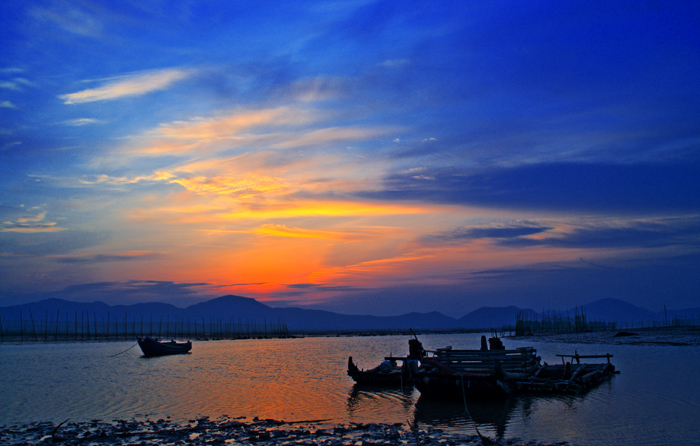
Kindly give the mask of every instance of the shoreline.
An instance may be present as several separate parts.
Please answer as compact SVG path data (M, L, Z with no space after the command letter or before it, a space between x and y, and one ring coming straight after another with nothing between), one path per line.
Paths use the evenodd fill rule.
M543 342L581 344L620 345L659 346L700 346L700 327L663 327L661 328L635 328L606 331L597 331L574 333L533 334L522 336L506 336L505 338Z
M289 422L269 419L245 421L245 417L212 420L207 417L182 422L160 419L156 421L117 420L110 422L95 420L84 422L71 422L67 420L62 423L44 422L0 426L0 444L62 444L68 446L85 444L118 446L127 445L200 445L223 444L256 445L260 446L291 445L357 446L366 444L381 445L449 445L480 446L486 444L516 446L561 446L567 442L545 443L515 439L495 439L474 435L451 433L435 428L425 428L399 423L394 424L374 423L327 424L327 420L316 420Z

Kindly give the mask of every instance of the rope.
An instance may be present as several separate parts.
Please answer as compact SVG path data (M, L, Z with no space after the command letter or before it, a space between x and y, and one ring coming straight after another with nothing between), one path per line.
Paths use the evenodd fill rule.
M133 345L126 350L123 351L114 355L107 356L110 357L114 357L122 354L130 350L135 347L135 346L139 344L137 343Z
M490 445L494 444L489 438L482 435L479 431L476 423L471 416L468 409L467 402L465 386L464 381L464 375L460 375L461 381L462 392L465 410L466 415L471 422L475 430L483 445Z

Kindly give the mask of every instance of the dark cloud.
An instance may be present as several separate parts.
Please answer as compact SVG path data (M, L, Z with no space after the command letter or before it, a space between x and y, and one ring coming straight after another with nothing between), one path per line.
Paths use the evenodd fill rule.
M539 246L549 246L561 248L628 248L632 247L647 248L655 248L679 246L700 248L700 218L680 218L649 222L642 222L634 221L623 227L597 227L579 228L567 234L559 234L549 237L542 237L535 239L525 238L498 240L498 245L512 247Z
M58 255L69 254L77 250L88 248L101 244L109 239L109 235L105 232L66 230L55 232L23 233L9 232L0 232L0 251L26 254L49 255Z
M6 294L3 298L3 305L12 305L16 303L37 301L49 298L58 298L78 302L91 302L100 301L111 305L153 302L165 302L182 307L199 302L204 298L205 292L214 287L207 283L180 283L168 281L140 280L121 282L100 282L76 284L54 292L23 294Z
M475 239L490 238L502 240L509 240L516 239L515 244L520 237L542 233L552 229L551 227L535 226L529 225L518 225L499 227L469 227L459 228L449 231L423 237L422 241L429 243L443 243L462 242Z
M700 210L700 163L672 164L639 164L629 165L558 163L527 165L510 168L495 168L477 171L455 168L443 168L423 169L419 177L413 172L395 174L385 178L383 190L361 193L363 197L394 200L406 200L528 210L606 212L623 213L642 212L646 214L668 211L681 211L696 212Z
M696 291L700 286L700 254L683 256L600 261L594 262L583 260L570 262L534 264L523 268L505 268L462 273L460 282L454 281L449 285L430 285L412 284L364 290L339 296L329 305L318 304L312 307L352 314L366 314L369 308L375 315L396 315L416 311L421 312L438 311L454 317L460 317L481 307L513 305L538 311L547 310L567 310L576 305L584 305L603 298L616 298L653 311L662 311L664 304L676 309L697 307Z
M60 263L68 263L72 264L77 263L93 263L116 262L123 262L155 259L161 256L159 253L144 253L146 254L127 255L109 254L111 255L97 254L86 256L78 256L56 257L54 260Z

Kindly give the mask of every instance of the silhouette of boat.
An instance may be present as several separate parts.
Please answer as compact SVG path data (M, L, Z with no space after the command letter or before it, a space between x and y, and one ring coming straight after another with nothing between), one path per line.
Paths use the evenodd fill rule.
M387 356L378 366L368 370L360 370L354 362L351 355L348 359L348 367L347 374L359 385L363 385L383 387L404 387L413 385L413 375L418 371L419 365L419 361L424 352L422 345L416 338L409 340L409 355L405 357L401 357ZM401 365L398 365L397 361L401 361Z
M562 365L550 365L542 362L535 349L531 347L525 347L509 350L504 348L499 338L495 337L489 339L490 349L486 346L486 339L482 336L482 348L478 350L457 350L450 347L440 348L421 359L421 368L413 375L414 385L425 398L452 399L460 399L464 401L487 400L504 398L509 395L532 394L550 395L555 394L575 394L585 392L618 372L610 362L611 354L599 355L556 355L562 358ZM598 364L582 364L580 360L594 358L606 358L606 362ZM565 358L570 358L572 362L564 362Z
M351 357L348 358L348 374L357 384L362 385L382 387L396 387L413 386L412 381L411 374L405 362L399 366L393 358L386 359L376 367L368 370L360 370Z
M189 352L192 347L191 341L183 342L170 341L164 342L148 337L143 338L138 338L138 343L143 352L146 357L160 356L178 354L184 354Z

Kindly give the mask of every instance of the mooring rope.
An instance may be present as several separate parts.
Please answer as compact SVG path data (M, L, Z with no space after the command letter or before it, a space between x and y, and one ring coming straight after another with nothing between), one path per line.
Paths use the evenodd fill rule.
M114 357L124 353L130 350L135 347L135 346L139 344L137 343L127 349L121 352L114 355L107 356L110 357Z
M472 424L483 445L490 445L495 444L487 437L486 437L479 432L476 422L473 419L468 409L464 379L464 375L460 375L463 399L466 414L469 420Z

